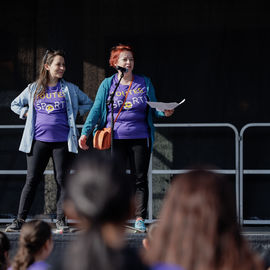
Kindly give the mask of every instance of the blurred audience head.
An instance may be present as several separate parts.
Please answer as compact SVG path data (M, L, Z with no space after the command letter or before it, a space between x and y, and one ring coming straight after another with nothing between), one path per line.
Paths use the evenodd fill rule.
M12 270L24 270L37 261L43 261L47 259L51 252L53 248L53 243L50 224L41 220L33 220L25 223L22 227L19 238L18 249L12 263Z
M129 178L123 173L122 166L117 159L111 157L110 153L103 151L97 151L93 150L80 155L73 166L75 172L67 180L67 189L65 206L65 210L68 215L73 217L77 217L84 230L75 244L71 246L67 252L64 268L67 270L72 269L86 270L90 268L95 270L108 269L121 269L120 265L123 264L122 256L119 251L124 247L125 241L124 233L125 233L124 223L131 217L134 210L134 202L132 186Z
M184 174L175 176L167 193L160 215L159 225L154 233L152 244L146 255L146 259L148 263L153 264L160 262L182 266L186 270L195 270L200 269L215 270L228 269L233 270L250 269L261 269L261 262L257 256L253 254L245 240L240 233L240 229L237 222L235 200L235 192L231 183L221 175L205 169L196 169Z
M264 269L266 270L270 270L270 249L260 248L262 249L257 252L260 254L264 264Z
M99 226L107 223L122 224L131 217L133 205L133 200L132 185L127 176L123 174L122 166L117 159L113 158L109 154L102 151L97 151L93 150L92 152L86 152L80 155L74 164L74 174L71 174L67 181L67 187L65 205L65 209L68 215L77 217L85 222L87 228L91 223L91 228L95 226Z
M10 242L6 234L5 233L0 231L0 270L6 270L8 268L9 264L9 258Z

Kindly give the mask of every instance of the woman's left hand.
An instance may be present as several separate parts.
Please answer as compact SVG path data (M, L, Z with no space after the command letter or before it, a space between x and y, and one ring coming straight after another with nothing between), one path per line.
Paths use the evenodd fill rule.
M81 137L79 139L78 144L79 142L79 147L84 150L88 150L89 148L89 146L87 144L87 136L85 135L81 135Z
M164 113L166 117L167 117L171 116L174 112L174 108L173 110L164 110Z

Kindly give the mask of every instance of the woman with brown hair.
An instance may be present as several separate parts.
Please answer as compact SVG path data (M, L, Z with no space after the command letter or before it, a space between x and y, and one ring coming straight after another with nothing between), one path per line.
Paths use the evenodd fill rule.
M159 225L156 230L150 247L145 255L146 261L155 269L174 269L197 270L262 270L262 264L260 260L251 250L247 242L243 237L240 232L236 217L234 192L227 180L220 175L214 173L207 170L194 170L182 175L176 176L168 192L163 206L161 211Z
M77 86L64 80L63 77L66 69L64 52L60 50L47 50L42 60L38 79L33 83L29 84L23 92L12 101L11 108L22 119L26 119L25 126L19 150L26 153L27 165L27 174L26 181L21 194L17 217L6 229L6 231L19 231L24 222L27 217L34 199L36 189L42 177L50 158L52 158L53 162L56 186L57 186L56 225L57 229L62 230L68 230L62 205L64 194L64 185L65 177L68 172L70 162L74 158L74 154L78 153L77 130L75 121L78 113L82 115L90 110L93 102Z
M7 236L4 232L0 231L0 270L6 270L8 268L9 264L9 256L10 246L10 242Z
M26 222L23 226L20 234L17 253L16 254L9 269L10 270L46 270L50 267L45 261L51 253L53 249L53 243L50 225L44 221L38 220L31 220L33 221Z

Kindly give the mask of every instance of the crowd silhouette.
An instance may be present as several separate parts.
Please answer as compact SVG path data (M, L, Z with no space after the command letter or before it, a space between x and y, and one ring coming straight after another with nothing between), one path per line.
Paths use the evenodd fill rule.
M64 201L64 209L68 218L77 220L77 224L79 232L75 240L70 243L61 257L51 264L52 269L79 270L93 269L98 270L148 269L157 270L260 270L267 269L268 254L262 257L254 251L241 233L241 229L237 221L234 192L231 183L227 178L208 169L193 169L183 174L174 176L171 184L167 192L157 221L150 225L140 248L136 249L128 247L125 237L126 230L125 225L130 218L134 217L135 199L131 178L124 173L118 159L102 151L94 150L83 153L78 157L73 166L74 172L67 177L66 184L66 195ZM34 220L24 224L20 233L19 246L16 254L11 263L10 270L39 269L46 270L50 266L45 262L53 248L51 228L47 222ZM9 241L5 234L1 232L0 245L1 270L6 270L9 265L9 258L8 254L10 247Z

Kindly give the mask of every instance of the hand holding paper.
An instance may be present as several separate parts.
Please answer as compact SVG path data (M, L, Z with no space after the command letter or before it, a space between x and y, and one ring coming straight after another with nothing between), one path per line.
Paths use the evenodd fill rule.
M180 105L185 102L185 99L182 100L182 101L178 103L176 102L167 103L163 102L147 102L151 108L155 108L156 110L164 112L166 110L172 110L179 106Z

